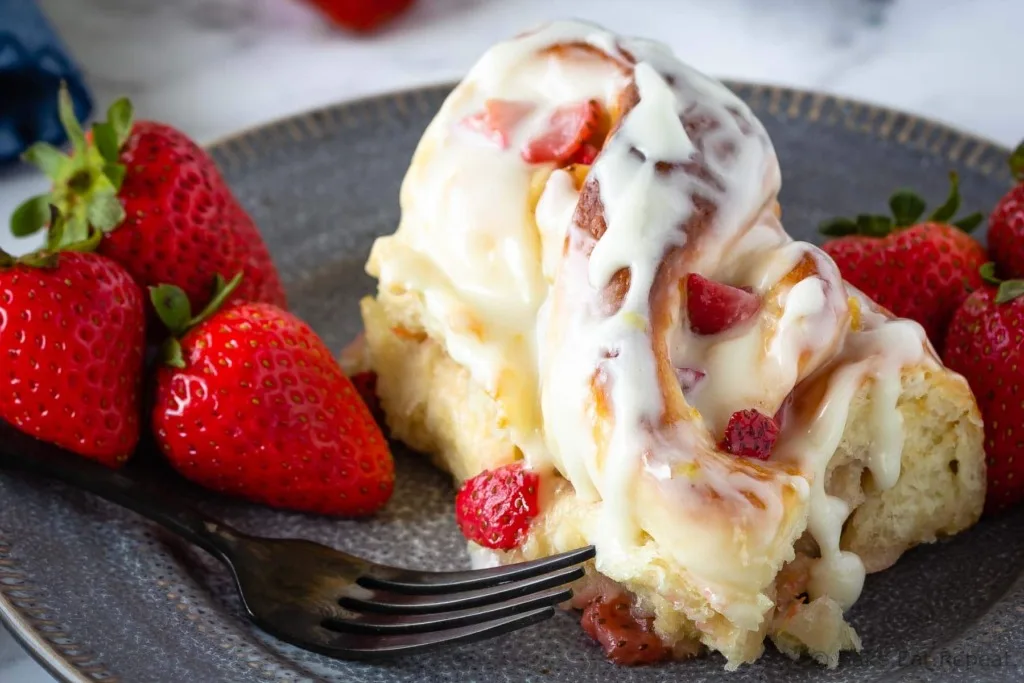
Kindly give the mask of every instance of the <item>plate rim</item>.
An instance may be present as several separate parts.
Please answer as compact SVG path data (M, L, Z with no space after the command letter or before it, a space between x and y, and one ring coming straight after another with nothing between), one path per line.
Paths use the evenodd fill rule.
M828 126L842 125L853 131L888 140L898 145L944 157L951 162L962 163L986 177L1004 176L1008 187L1012 179L1005 164L976 165L984 157L1005 159L1011 153L1007 147L986 137L960 129L953 124L862 99L792 86L734 79L723 79L724 83L755 109L767 102L759 117L774 116L819 123L827 109L829 116L823 123ZM26 652L60 683L95 683L98 675L107 683L118 683L121 679L95 655L82 646L50 616L45 606L36 606L31 579L9 555L11 545L0 529L0 577L12 582L0 582L0 622ZM296 141L323 136L331 131L324 121L339 122L339 116L361 109L392 106L403 112L412 104L422 114L428 114L437 109L423 98L428 93L446 93L458 83L447 80L347 99L269 120L216 138L203 146L216 156L219 167L243 168L257 159L260 152L251 143L260 138L276 138L282 133ZM923 146L933 134L939 136L942 145ZM785 111L780 107L784 99L789 101ZM47 638L62 639L60 645Z

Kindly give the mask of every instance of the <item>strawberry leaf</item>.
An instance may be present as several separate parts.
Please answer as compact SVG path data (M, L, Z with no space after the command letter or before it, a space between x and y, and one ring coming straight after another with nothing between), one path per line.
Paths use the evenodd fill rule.
M1015 300L1024 294L1024 280L1010 280L1000 283L995 300L996 304L1003 304Z
M70 159L54 146L44 142L39 142L34 144L25 151L22 157L24 161L37 167L51 180L55 181L59 180L62 170Z
M893 227L893 222L891 218L881 215L875 215L861 214L856 217L857 234L870 237L884 237L890 233Z
M158 316L173 337L183 334L188 328L192 318L191 313L191 307L187 295L177 286L166 284L149 287L150 299Z
M97 230L93 230L88 238L82 241L66 245L61 249L64 251L89 252L94 252L98 247L103 238L103 233Z
M922 198L911 190L906 189L895 192L890 198L889 203L897 227L905 227L915 224L925 212L926 204Z
M50 208L48 195L40 195L30 198L17 207L12 214L10 222L10 232L16 237L25 237L36 233L46 225L50 218Z
M821 222L819 225L819 232L824 235L832 237L842 237L857 234L857 225L854 221L847 218L836 218Z
M115 191L111 188L94 191L92 198L87 208L86 215L89 224L98 230L104 232L110 232L120 224L125 216L124 208L118 199Z
M118 163L106 163L102 170L104 175L108 178L113 186L115 191L119 191L122 185L126 173L126 169L125 165Z
M58 115L61 122L64 127L76 155L85 154L87 146L85 136L80 124L75 115L73 101L65 83L62 81L58 95Z
M1024 142L1021 142L1014 150L1011 154L1008 161L1011 173L1014 178L1019 181L1024 181Z
M995 270L995 262L988 262L979 267L979 273L983 281L992 285L999 285L1003 281L997 277Z
M952 225L969 234L980 225L984 218L983 214L980 212L976 212L953 222Z
M168 339L161 345L158 360L162 363L173 368L182 369L186 367L184 360L182 348L178 339L172 337Z
M52 222L47 237L47 248L53 251L58 251L69 245L84 242L90 237L90 228L83 211L78 211L68 215L63 215L57 223ZM55 208L54 213L58 213Z
M1 248L0 249L0 268L8 268L12 266L16 263L16 259Z
M116 147L118 151L125 142L130 134L133 123L133 108L131 102L127 98L122 97L112 103L108 109L107 116L107 123L112 129L115 134Z
M117 163L119 159L119 152L116 132L111 124L104 122L93 124L92 131L93 141L103 159L109 163Z
M950 182L950 188L949 193L945 202L933 211L929 218L930 221L945 223L952 219L960 207L959 181L958 174L952 170L949 174Z

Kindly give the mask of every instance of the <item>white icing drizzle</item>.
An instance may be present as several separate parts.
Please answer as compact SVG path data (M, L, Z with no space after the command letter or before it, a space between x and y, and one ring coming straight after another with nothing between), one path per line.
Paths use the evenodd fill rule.
M820 249L790 240L772 211L781 175L768 135L746 105L719 83L678 62L665 45L620 37L584 22L557 22L491 48L452 94L423 137L402 188L403 222L395 235L377 241L368 268L384 289L420 295L427 309L426 327L498 402L512 438L534 468L557 468L584 501L601 501L592 541L598 545L598 568L615 580L629 580L637 550L650 538L717 610L742 628L757 629L770 602L764 594L806 524L823 555L812 571L811 596L827 595L848 608L858 597L865 573L858 557L838 547L848 506L825 492L825 474L845 429L850 402L866 377L873 381L870 469L878 487L890 487L899 476L903 434L897 402L901 367L928 359L920 327L876 313L867 300L844 284L831 260ZM594 162L588 179L599 186L607 229L597 242L573 222L579 194L569 173L553 171L531 216L531 185L543 167L528 165L518 152L560 105L594 98L611 109L631 81L640 96ZM667 251L681 247L686 269L735 286L748 286L767 302L754 320L725 334L702 338L689 331L676 310L666 337L652 339L651 292ZM755 465L718 452L715 444L732 412L751 407L773 415L793 388L811 375L829 375L828 389L813 420L787 428L770 462ZM488 99L523 101L535 105L504 150L459 127L458 122L482 108ZM686 401L698 411L669 424L663 420L667 410L659 378L656 344L664 344L673 365L707 373ZM617 309L609 313L605 287L622 268L630 271L629 289ZM716 207L698 236L681 230L694 215L696 194ZM700 113L714 126L691 137L679 118ZM849 295L860 299L862 331L850 332ZM813 263L815 275L790 282L786 277L807 258ZM551 53L548 47L583 44L603 54ZM657 166L698 163L706 175Z

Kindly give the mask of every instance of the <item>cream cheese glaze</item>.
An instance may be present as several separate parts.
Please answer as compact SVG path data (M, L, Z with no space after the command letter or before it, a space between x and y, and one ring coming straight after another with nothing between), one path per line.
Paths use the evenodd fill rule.
M891 487L899 476L903 426L895 404L900 392L900 367L933 361L919 325L890 319L842 281L832 261L816 247L790 239L773 211L781 174L769 137L747 106L719 83L678 62L663 44L617 36L585 22L557 22L491 48L450 96L423 136L401 191L402 221L396 234L376 241L368 267L384 289L421 296L427 312L426 328L496 401L503 412L503 424L531 467L564 475L581 499L599 504L590 539L598 548L597 568L614 580L626 581L645 545L656 542L681 575L707 597L713 608L741 628L757 630L772 604L766 593L780 565L793 558L793 542L807 528L820 549L809 591L849 607L859 596L865 570L858 557L838 547L848 507L825 491L825 472L845 429L848 407L865 378L872 380L875 444L869 467L879 487ZM524 162L519 149L545 126L556 106L593 99L613 111L623 91L634 84L639 95L591 167L587 182L598 188L606 229L597 241L580 226L580 193L569 173ZM721 335L701 337L684 325L677 291L673 306L651 309L668 254L675 254L679 276L692 272L758 293L766 303L753 319ZM828 382L817 410L788 421L769 463L753 463L718 451L715 444L732 412L752 407L772 416L798 384L810 377ZM494 98L531 104L504 148L459 125ZM675 367L699 369L707 378L685 395L664 370L665 358ZM607 286L621 269L629 269L629 288L611 311ZM680 229L700 212L695 196L716 208L697 234ZM860 329L851 329L851 297L859 308ZM788 276L806 262L812 273L792 281ZM696 118L711 122L705 129L683 124ZM589 46L586 50L552 51L566 45Z

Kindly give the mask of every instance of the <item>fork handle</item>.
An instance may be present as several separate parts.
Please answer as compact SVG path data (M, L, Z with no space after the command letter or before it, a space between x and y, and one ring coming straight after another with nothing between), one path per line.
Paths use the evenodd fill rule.
M230 562L230 552L243 535L228 525L207 516L169 497L137 478L29 436L0 419L0 464L12 465L23 471L60 481L98 496L135 512L202 548L224 562Z

